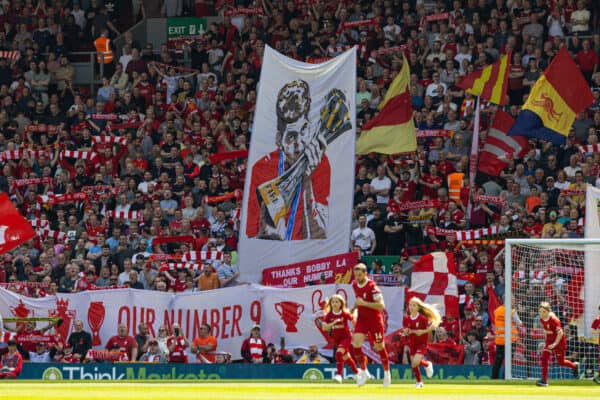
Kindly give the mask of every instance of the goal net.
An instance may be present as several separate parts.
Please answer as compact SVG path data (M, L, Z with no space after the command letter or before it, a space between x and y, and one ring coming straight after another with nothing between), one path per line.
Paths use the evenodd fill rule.
M600 240L576 239L507 239L505 250L505 289L506 321L505 332L511 332L509 312L511 308L516 311L522 323L515 342L509 347L508 342L508 333L505 349L505 379L539 379L541 375L541 355L545 336L539 320L538 312L539 304L544 301L549 302L553 311L560 320L565 334L568 348L565 358L579 362L579 376L575 378L571 369L558 366L555 359L551 359L549 379L591 378L597 369L598 349L598 339L591 334L591 323L596 316L600 299Z

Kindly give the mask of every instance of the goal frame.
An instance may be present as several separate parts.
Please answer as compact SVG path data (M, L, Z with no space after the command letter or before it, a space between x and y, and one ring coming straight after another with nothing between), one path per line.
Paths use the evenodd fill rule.
M560 239L531 239L511 238L505 240L504 268L505 284L505 332L511 332L511 322L512 299L513 295L512 290L512 279L513 275L512 256L512 248L517 245L530 245L532 246L539 245L549 246L596 245L600 246L600 238ZM513 379L512 374L512 350L511 346L505 346L504 371L504 379L509 380ZM588 286L588 279L584 280L584 302L587 300L588 294L592 288ZM585 326L585 333L589 327Z

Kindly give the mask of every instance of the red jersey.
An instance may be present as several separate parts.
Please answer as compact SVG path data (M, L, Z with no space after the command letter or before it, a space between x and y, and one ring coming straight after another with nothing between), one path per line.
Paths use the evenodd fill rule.
M545 344L546 346L550 345L555 342L558 332L563 329L559 320L556 316L551 315L546 321L540 318L540 321L546 335ZM557 344L556 348L566 348L566 340L564 334L563 334L558 345Z
M168 285L169 289L173 289L176 292L181 292L185 291L186 287L187 287L186 282L187 281L177 278L173 279L169 279L168 281Z
M374 281L368 279L361 287L355 279L352 284L354 292L356 298L361 298L367 302L376 302L382 295L380 290ZM381 311L362 306L357 306L358 314L357 320L367 323L379 324L383 324L383 317Z
M439 172L445 177L451 173L455 172L454 165L452 162L448 160L443 160L445 161L438 161L436 164Z
M402 201L406 202L410 201L414 201L414 199L416 191L416 184L415 182L411 180L407 181L398 180L395 186L401 188L402 192L402 198L401 196Z
M421 177L423 181L428 184L437 184L439 189L440 186L441 188L443 183L442 178L436 175L425 174ZM428 187L429 186L422 185L422 192L423 196L427 195L432 199L437 199L438 195L437 193L437 189Z
M325 323L330 324L337 320L341 319L341 321L333 325L330 331L330 334L336 344L340 343L344 340L352 338L350 332L347 321L352 321L353 317L349 312L345 311L341 311L337 314L330 310L322 319Z
M14 371L4 373L0 373L0 377L6 376L15 377L19 375L22 369L23 363L23 359L21 354L17 350L14 354L10 355L9 353L5 353L0 360L0 367L14 368Z
M129 360L132 360L132 352L133 348L137 348L138 346L136 341L133 337L129 336L123 337L117 335L110 338L106 344L105 348L108 350L112 350L113 349L118 348L120 352L127 354Z
M459 209L455 209L451 214L451 221L457 225L462 223L465 222L465 216L463 212Z
M480 286L484 284L486 280L486 276L487 272L493 272L493 265L489 260L486 264L482 264L478 261L477 261L474 267L476 276L476 286Z
M600 317L599 315L592 323L591 328L594 329L600 329ZM599 348L600 346L600 334L599 337L598 342Z
M404 316L403 321L403 326L405 329L416 330L421 330L425 329L429 327L431 323L425 315L418 313L414 318L409 315ZM419 335L412 333L408 334L409 345L410 349L415 349L422 346L426 346L428 342L429 338L428 334Z
M588 50L587 52L582 49L577 54L575 59L581 70L585 72L593 71L595 67L599 62L597 53L592 49Z
M387 205L388 210L392 213L400 213L401 211L401 209L402 201L398 201L393 198L390 198Z
M173 350L169 355L169 361L172 363L187 363L187 358L185 354L186 347L185 340L181 337L175 338L174 336L170 336L167 340L167 347L171 348L169 347L175 342L175 346Z

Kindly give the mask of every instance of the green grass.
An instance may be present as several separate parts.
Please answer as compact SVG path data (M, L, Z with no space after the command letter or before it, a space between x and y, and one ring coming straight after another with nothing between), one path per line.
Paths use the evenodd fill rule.
M0 399L78 400L97 399L127 399L140 398L146 400L156 399L167 400L203 399L208 400L289 400L293 399L310 400L342 399L347 400L409 399L428 400L432 399L451 400L523 399L531 400L544 399L600 399L600 386L588 381L556 381L546 388L537 388L533 381L523 382L471 382L459 384L448 382L435 381L430 383L426 381L424 389L414 389L414 383L405 381L395 382L388 388L383 388L380 383L374 382L358 389L352 380L340 385L328 382L313 382L299 381L282 383L247 381L228 381L189 383L179 381L147 382L132 381L116 382L96 382L86 381L72 382L6 381L0 383Z

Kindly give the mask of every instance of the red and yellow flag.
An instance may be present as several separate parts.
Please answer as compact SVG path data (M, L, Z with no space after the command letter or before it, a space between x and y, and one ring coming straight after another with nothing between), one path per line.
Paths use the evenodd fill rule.
M470 93L481 98L502 106L508 102L506 96L508 85L508 68L512 54L509 52L501 57L499 61L487 66L480 71L474 72L466 76L459 82L458 86Z
M594 99L592 92L581 72L564 46L557 54L542 76L537 80L520 112L516 121L509 132L510 136L518 135L546 140L558 145L564 144L577 114L585 109L593 103Z
M416 151L416 131L412 117L411 97L409 92L410 70L407 60L403 57L403 67L390 86L383 100L379 106L380 112L362 127L362 132L356 144L356 154L364 154L375 152L385 154L393 154Z

